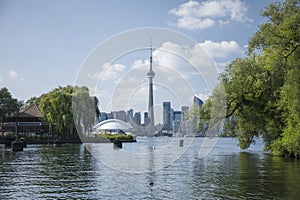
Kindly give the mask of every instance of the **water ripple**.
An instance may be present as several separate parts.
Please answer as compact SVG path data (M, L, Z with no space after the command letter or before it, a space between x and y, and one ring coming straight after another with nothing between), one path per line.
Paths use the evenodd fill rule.
M294 199L300 195L300 162L287 160L270 156L262 151L262 145L254 147L248 151L240 151L236 146L236 140L230 139L220 139L211 153L205 157L200 157L198 153L201 145L201 138L197 138L187 151L171 164L166 166L159 170L150 171L143 173L128 173L112 169L99 161L86 150L83 145L65 145L59 149L51 146L31 145L22 152L14 153L6 149L0 151L0 199ZM126 151L134 152L136 147L145 151L149 150L149 145L153 145L153 141L149 143L146 139L139 143L123 144ZM157 146L170 143L168 138L161 138L161 143ZM178 156L176 151L170 147L169 155ZM157 160L153 157L154 163L166 161L164 160Z

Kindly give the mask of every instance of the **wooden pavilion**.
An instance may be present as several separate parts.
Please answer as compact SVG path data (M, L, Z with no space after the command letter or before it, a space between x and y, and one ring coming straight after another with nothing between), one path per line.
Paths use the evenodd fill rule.
M32 104L22 109L16 114L13 116L4 120L6 121L3 124L3 130L4 132L8 132L21 133L25 135L41 135L47 133L48 133L48 125L43 122L43 117L41 112L37 104Z

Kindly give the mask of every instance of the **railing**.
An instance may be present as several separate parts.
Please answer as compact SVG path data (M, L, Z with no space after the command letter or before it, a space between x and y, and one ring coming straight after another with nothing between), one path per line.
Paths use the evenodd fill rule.
M34 126L32 127L36 126L36 127L40 126L44 126L46 125L42 122L5 122L4 124L3 122L3 127L14 126Z

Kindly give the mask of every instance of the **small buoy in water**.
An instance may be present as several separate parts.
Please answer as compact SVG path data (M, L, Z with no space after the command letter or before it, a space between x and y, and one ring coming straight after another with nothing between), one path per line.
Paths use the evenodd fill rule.
M11 142L11 147L13 151L23 151L24 145L24 144L21 140L17 138L15 141Z
M152 181L148 184L151 186L155 185L154 184Z
M122 142L119 140L115 140L113 143L114 150L115 149L122 149Z
M183 140L180 140L179 142L179 146L182 147L183 145Z

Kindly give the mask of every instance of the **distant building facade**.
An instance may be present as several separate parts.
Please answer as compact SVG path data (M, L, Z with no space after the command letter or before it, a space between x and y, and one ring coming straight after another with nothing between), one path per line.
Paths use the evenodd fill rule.
M148 112L144 112L144 125L148 125L150 123L150 119L148 113Z
M171 113L172 112L171 107L171 102L163 102L163 124L164 122L163 130L167 131L171 131L172 129Z
M182 135L189 134L193 134L197 132L197 126L198 122L188 116L189 110L189 106L182 106L180 110L173 110L171 106L171 102L166 100L163 104L163 124L156 130L161 130L169 132L179 133ZM145 128L150 122L151 120L148 112L134 112L133 108L127 111L113 111L109 113L101 112L100 117L101 121L109 119L118 119L123 121L128 122L140 133L146 132ZM193 102L194 106L202 107L203 103L201 99L194 95Z
M176 133L180 132L181 125L183 118L183 112L181 111L174 111L173 114L174 118L173 119L173 129L174 133Z
M199 105L197 106L202 107L203 103L203 101L199 98L195 96L194 97L194 105Z
M141 113L140 112L136 112L134 115L133 121L136 125L140 126L141 124Z
M187 112L188 114L189 107L187 106L182 106L181 109L183 117L182 119L184 120L186 117Z
M118 119L126 122L127 118L127 115L125 111L114 111L112 112L113 116L113 119Z
M131 123L133 119L133 112L134 114L133 109L129 109L127 112L127 120L126 121Z

